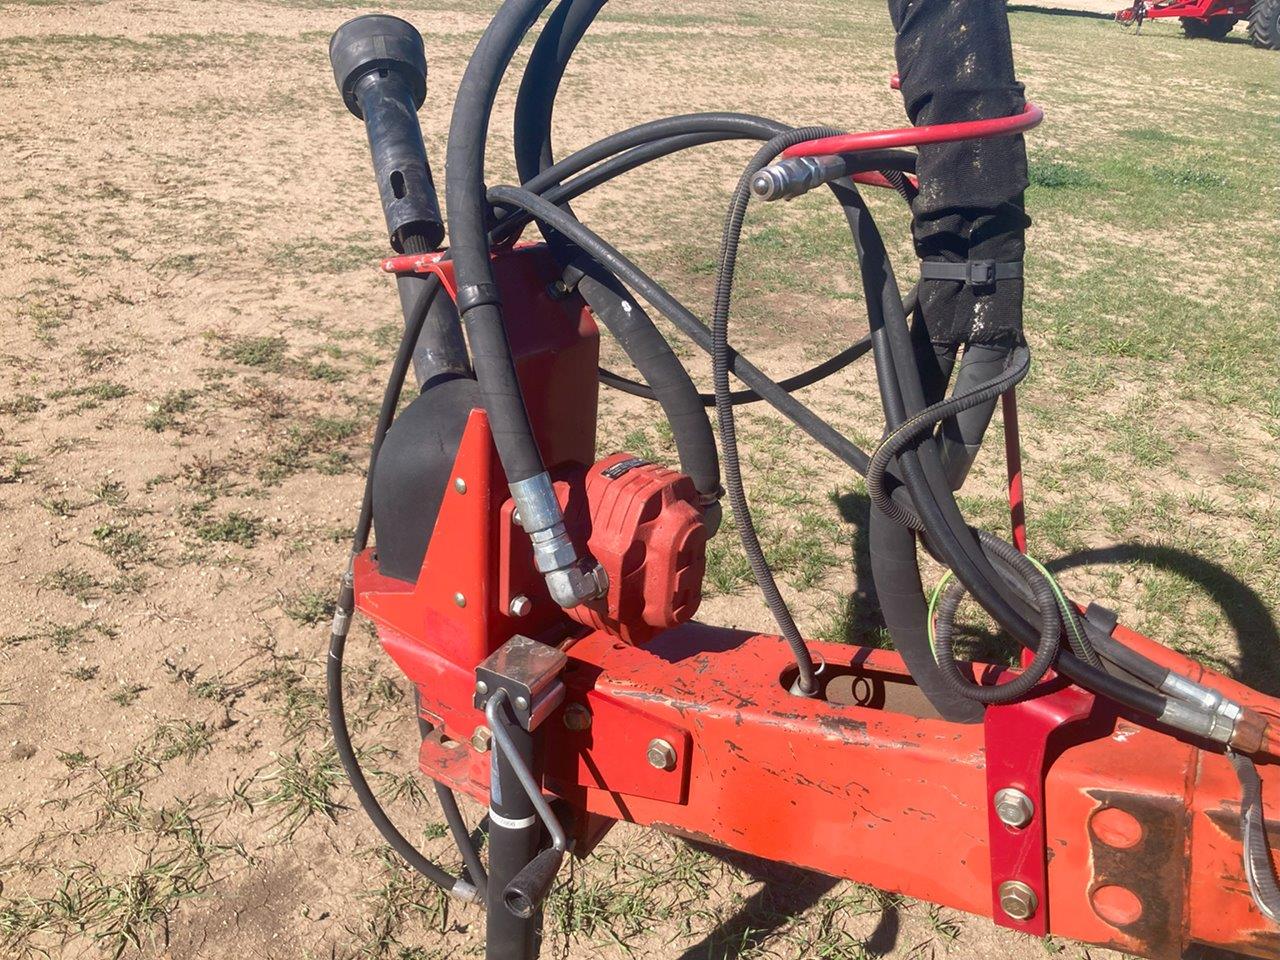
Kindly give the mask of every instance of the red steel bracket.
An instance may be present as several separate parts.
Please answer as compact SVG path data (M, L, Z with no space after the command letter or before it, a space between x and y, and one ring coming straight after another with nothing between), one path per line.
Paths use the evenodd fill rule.
M1000 924L1041 938L1049 933L1048 912L1049 901L1044 779L1053 759L1049 739L1089 716L1094 704L1093 695L1055 680L1040 685L1059 687L1013 704L988 706L984 716L989 842L993 918ZM998 809L995 797L1003 790L1017 791L1029 801L1025 822L1006 823ZM1060 749L1063 744L1056 736L1053 748Z

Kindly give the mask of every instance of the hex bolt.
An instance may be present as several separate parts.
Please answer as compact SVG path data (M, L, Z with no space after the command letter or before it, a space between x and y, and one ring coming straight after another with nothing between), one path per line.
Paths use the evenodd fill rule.
M471 745L476 752L484 753L489 751L491 747L492 735L488 728L484 726L477 726L474 731L471 738Z
M465 480L461 476L454 479L454 487L458 494L465 494L467 491L467 485Z
M529 702L527 698L523 696L518 696L515 700L515 705L517 709L522 711L529 709Z
M650 741L647 750L647 760L652 767L659 770L670 771L675 769L677 757L675 750L669 742L660 738L656 738Z
M578 703L571 703L564 710L563 721L566 728L573 731L583 731L590 728L592 721L591 713L585 705Z
M511 599L508 610L510 615L518 618L526 616L531 610L532 606L532 602L526 595L520 594Z
M478 681L475 687L476 693L481 696L487 695L489 689L485 681Z
M1012 880L1002 882L998 890L1001 908L1012 919L1019 921L1025 921L1034 916L1038 905L1038 899L1031 887L1020 881Z
M1021 790L1014 788L1005 788L996 792L993 800L996 813L999 820L1007 826L1017 829L1023 828L1031 822L1035 809L1031 799Z
M466 606L467 601L465 595L458 591L454 596L454 601L457 606L461 608Z

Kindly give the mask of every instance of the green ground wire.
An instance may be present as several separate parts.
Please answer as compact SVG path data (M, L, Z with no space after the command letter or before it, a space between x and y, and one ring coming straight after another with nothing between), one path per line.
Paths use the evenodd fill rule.
M1027 558L1046 579L1049 583L1058 602L1064 622L1076 640L1077 649L1086 649L1086 644L1076 628L1075 618L1071 616L1070 602L1066 597L1055 578L1043 564L1027 553ZM929 643L936 663L937 657L934 623L936 607L944 588L954 574L949 569L939 581L932 592L929 600L927 616L927 630Z

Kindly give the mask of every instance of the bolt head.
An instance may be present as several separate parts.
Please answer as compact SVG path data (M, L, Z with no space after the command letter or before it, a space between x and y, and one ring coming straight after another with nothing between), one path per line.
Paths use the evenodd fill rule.
M1020 790L1013 788L1005 788L997 791L993 799L994 806L998 819L1007 826L1017 829L1027 826L1032 820L1034 813L1034 805L1029 797Z
M669 742L660 738L656 738L650 741L647 750L647 760L652 767L659 770L670 771L675 769L677 759L675 750Z
M477 726L474 731L471 738L471 745L477 752L484 753L489 751L491 747L492 737L491 733L486 726Z
M578 703L572 703L566 707L563 717L563 721L566 728L573 731L583 731L590 728L592 721L591 713L585 705Z
M521 594L512 598L509 605L509 614L513 617L520 618L528 615L532 607L532 601L525 595Z
M1002 910L1012 919L1019 921L1029 920L1035 913L1038 906L1038 899L1034 891L1026 884L1020 881L1006 881L1000 884L998 892Z
M515 700L515 705L518 710L527 710L529 707L529 702L527 698L523 696L518 696Z
M476 693L481 696L487 695L489 689L485 681L478 681L475 687Z
M512 513L512 522L518 526L522 526L522 519L520 511L517 507Z
M454 488L458 494L465 494L467 491L467 485L465 480L461 476L454 479Z
M465 595L458 591L454 596L454 601L457 606L461 608L465 607L467 602Z

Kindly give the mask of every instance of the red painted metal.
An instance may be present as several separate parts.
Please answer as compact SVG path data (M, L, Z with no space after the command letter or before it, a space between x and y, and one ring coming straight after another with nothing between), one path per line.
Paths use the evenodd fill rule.
M803 142L785 150L782 156L822 156L871 150L918 146L1021 133L1034 127L1043 120L1043 109L1029 101L1022 112L1013 116L840 135Z
M605 597L566 611L574 620L596 629L608 629L629 643L642 643L659 631L690 620L699 607L705 565L707 533L691 478L656 464L640 462L629 453L616 453L604 459L586 471L585 496L590 515L589 553L606 569L609 585Z
M1054 749L1061 750L1073 733L1081 740L1079 722L1087 718L1094 706L1094 697L1057 679L1044 682L1041 694L1016 703L989 707L984 714L992 915L996 922L1024 933L1043 937L1049 933L1048 850L1047 846L1045 776L1053 756L1049 753L1051 736L1055 738ZM1009 827L998 817L993 799L1004 788L1018 789L1030 799L1032 810L1030 821L1022 827ZM1039 903L1029 918L1013 918L1001 908L1000 886L1007 881L1024 882L1034 893Z
M1152 2L1145 2L1141 19L1150 19L1174 17L1179 18L1202 20L1225 16L1243 19L1248 18L1252 4L1249 0L1160 0ZM1129 23L1139 18L1134 4L1116 12L1115 19L1121 23Z
M1280 930L1256 910L1242 875L1238 784L1225 756L1185 742L1053 678L1019 704L990 708L982 725L939 720L892 651L813 642L810 650L825 663L823 698L790 695L795 663L781 638L685 622L634 645L617 625L583 626L553 606L533 570L527 539L515 524L485 414L470 415L454 465L467 490L446 492L417 585L382 577L371 550L355 559L357 607L374 621L384 648L419 690L422 716L435 727L419 751L422 770L455 789L487 802L489 757L470 744L484 717L473 704L474 666L516 632L565 649L564 701L539 728L542 788L575 811L574 833L586 850L610 820L624 820L1000 919L994 893L1005 879L1020 879L1037 891L1042 906L1019 930L1063 936L1148 956L1176 956L1193 941L1280 959ZM555 271L539 247L496 255L495 267L513 319L509 332L522 384L562 502L586 501L585 472L594 459L595 326L578 299L553 300L544 292ZM1235 683L1122 628L1116 638L1270 716L1280 717L1280 702ZM646 495L616 511L588 510L592 542L613 555L628 536L641 541ZM1011 784L1029 794L1038 813L1019 833L993 819L991 796ZM396 269L438 272L452 294L452 272L436 257L396 258ZM1280 767L1261 767L1269 817L1280 821ZM654 738L670 743L676 760L667 770L651 766L645 753ZM530 615L513 619L505 606L516 589L534 599ZM659 549L679 551L678 535ZM659 515L674 502L658 497ZM991 683L1008 673L992 667Z
M1007 471L1007 479L1013 543L1024 555L1028 550L1019 424L1016 397L1016 388L1012 388L1002 396L1002 409Z
M894 184L878 171L865 171L851 175L851 179L859 183L891 189L895 189ZM906 179L910 182L912 186L918 188L918 180L914 175L905 174Z

